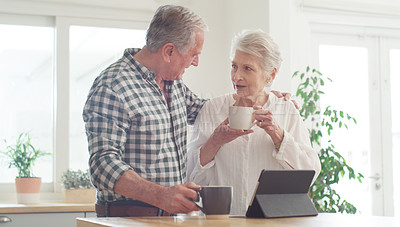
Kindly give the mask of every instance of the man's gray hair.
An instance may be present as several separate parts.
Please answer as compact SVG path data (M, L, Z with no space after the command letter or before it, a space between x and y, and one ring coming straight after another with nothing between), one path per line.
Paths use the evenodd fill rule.
M260 28L256 30L244 30L237 34L234 38L232 42L231 55L231 61L234 58L236 50L238 50L261 58L260 64L267 73L270 74L274 68L277 68L277 72L279 70L282 60L278 46L267 33L263 32Z
M195 42L195 33L199 31L206 31L208 28L202 18L193 12L186 8L181 6L165 5L158 8L151 22L147 31L146 44L150 51L154 52L167 43L173 43L181 54L186 54L188 50L194 46Z

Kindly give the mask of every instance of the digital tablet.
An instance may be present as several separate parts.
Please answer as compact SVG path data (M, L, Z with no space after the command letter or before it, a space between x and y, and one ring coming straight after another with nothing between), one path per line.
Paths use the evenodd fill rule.
M268 218L283 217L306 216L316 216L318 213L313 204L308 194L311 183L315 173L315 170L262 170L255 190L253 196L246 213L246 217L255 217Z

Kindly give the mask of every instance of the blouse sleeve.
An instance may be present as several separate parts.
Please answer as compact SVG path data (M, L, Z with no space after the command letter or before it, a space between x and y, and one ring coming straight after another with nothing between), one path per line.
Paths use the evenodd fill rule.
M286 169L310 169L315 170L315 174L313 179L313 183L321 171L321 166L318 154L311 146L309 137L309 133L307 129L304 124L302 119L298 112L292 104L288 105L287 111L289 112L286 127L284 127L284 138L281 144L280 149L273 152L273 155L282 166Z

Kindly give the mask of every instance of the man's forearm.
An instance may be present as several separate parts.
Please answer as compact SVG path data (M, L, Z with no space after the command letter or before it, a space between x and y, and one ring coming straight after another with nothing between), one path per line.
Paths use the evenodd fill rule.
M162 207L161 201L163 201L162 196L165 192L166 188L162 186L146 180L141 177L135 172L132 170L128 170L121 176L115 184L114 188L114 192L115 192L126 197L142 201L147 203L158 207Z

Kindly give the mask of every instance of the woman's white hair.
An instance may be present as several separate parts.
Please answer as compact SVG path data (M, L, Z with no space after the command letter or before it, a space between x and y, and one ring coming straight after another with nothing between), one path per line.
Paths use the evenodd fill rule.
M206 31L208 28L202 18L193 12L186 8L181 6L165 5L158 8L148 28L146 38L146 45L150 51L154 52L167 43L173 43L181 54L186 54L189 49L192 48L195 43L195 33L199 31Z
M239 33L234 37L232 41L231 54L231 61L233 59L237 50L241 51L245 53L253 55L261 58L260 64L266 72L268 74L272 73L273 69L275 68L279 70L282 60L278 46L272 39L269 35L260 29L255 30L244 30Z

